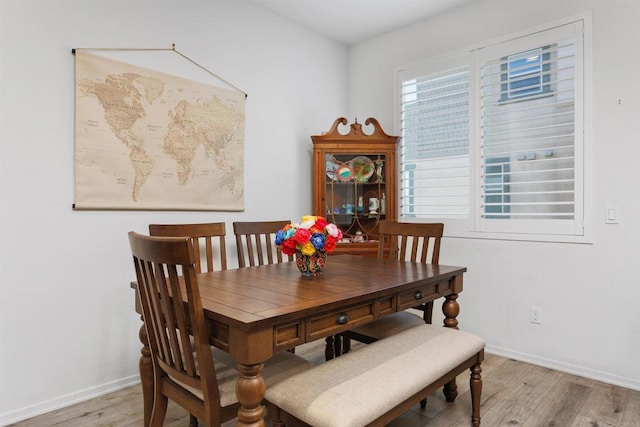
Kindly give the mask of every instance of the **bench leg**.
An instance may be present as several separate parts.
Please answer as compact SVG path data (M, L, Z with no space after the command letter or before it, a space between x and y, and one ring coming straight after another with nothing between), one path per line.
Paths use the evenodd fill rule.
M444 386L443 391L444 394L447 402L454 402L457 397L458 393L456 381L455 377L454 379L449 382Z
M482 385L482 378L481 374L482 370L480 362L470 368L471 372L470 385L470 389L472 404L472 423L473 427L480 427L480 408Z

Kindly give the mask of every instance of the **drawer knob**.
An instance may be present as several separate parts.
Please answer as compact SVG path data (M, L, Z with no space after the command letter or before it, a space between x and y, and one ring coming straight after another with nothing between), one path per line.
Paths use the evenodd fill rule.
M349 320L349 315L346 313L342 313L337 316L336 321L337 324L340 325L346 324Z
M419 290L417 290L414 295L414 297L417 301L418 300L423 298L423 295L421 291Z

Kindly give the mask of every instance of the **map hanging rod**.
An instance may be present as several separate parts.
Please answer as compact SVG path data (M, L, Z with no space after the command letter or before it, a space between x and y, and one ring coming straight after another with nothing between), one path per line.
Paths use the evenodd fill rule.
M194 65L228 85L240 92L247 98L248 94L242 90L221 77L195 61L177 50L174 42L170 48L74 48L70 51L74 56L77 51L172 51L179 55L183 58L190 62Z

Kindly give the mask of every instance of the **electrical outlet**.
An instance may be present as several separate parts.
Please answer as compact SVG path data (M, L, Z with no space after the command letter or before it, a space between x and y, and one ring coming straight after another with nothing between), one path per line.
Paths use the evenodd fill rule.
M534 306L530 306L530 322L536 324L541 324L542 320L542 308Z

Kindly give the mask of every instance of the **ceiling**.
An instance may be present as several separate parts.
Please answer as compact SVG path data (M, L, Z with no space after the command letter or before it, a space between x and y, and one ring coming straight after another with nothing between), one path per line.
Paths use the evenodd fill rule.
M347 45L352 45L373 38L455 8L476 0L247 0L250 2L298 24Z

